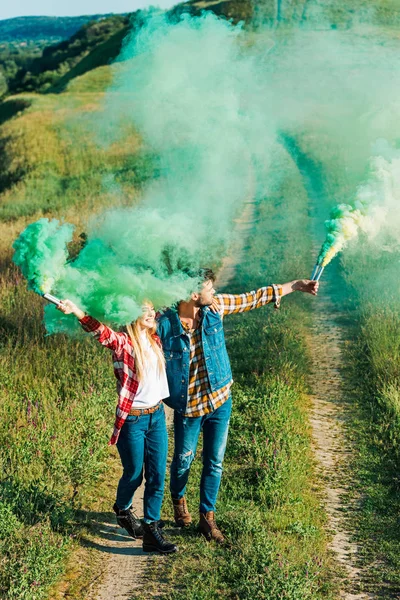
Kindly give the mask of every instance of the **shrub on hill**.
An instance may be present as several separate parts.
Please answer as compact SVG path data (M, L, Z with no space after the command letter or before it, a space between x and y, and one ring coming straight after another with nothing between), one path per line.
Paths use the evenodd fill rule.
M249 22L253 15L253 11L254 7L253 0L221 0L217 1L213 0L189 0L189 2L180 3L170 10L169 14L172 19L179 19L181 15L186 13L195 16L200 15L203 11L208 10L213 12L217 15L231 20L235 23L242 21Z

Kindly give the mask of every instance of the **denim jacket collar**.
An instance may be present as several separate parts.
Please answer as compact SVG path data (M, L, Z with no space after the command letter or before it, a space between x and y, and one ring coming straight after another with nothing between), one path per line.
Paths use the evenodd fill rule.
M180 320L177 306L170 309L171 315L171 320L172 332L174 337L178 337L185 333L185 331L182 325ZM204 317L205 315L210 309L207 305L201 309ZM203 325L203 318L202 320L201 319Z

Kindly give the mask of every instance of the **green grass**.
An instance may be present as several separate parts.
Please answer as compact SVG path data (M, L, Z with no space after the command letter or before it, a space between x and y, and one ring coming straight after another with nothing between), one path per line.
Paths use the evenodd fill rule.
M4 121L0 131L0 222L10 222L25 217L35 218L44 215L67 215L69 210L76 214L90 213L117 204L133 203L138 192L147 180L157 176L157 162L151 154L142 151L140 139L133 128L127 127L125 139L105 147L99 146L95 138L95 131L99 124L96 120L96 113L100 107L99 90L105 88L111 80L111 67L103 67L75 80L69 92L61 95L40 96L29 94L9 99L0 108L0 120ZM89 117L83 122L83 116Z
M0 542L0 598L38 600L47 598L51 586L63 572L80 525L78 509L87 503L107 469L107 439L115 405L114 379L108 356L89 341L44 337L41 300L29 293L11 261L11 242L28 222L44 214L62 216L82 228L87 216L112 203L133 202L145 180L157 175L157 160L142 149L135 131L128 131L125 141L106 149L96 147L90 136L83 138L79 125L82 113L97 113L101 92L110 81L111 69L105 65L69 81L66 93L41 96L30 94L12 98L0 107L0 245L2 252L0 267ZM228 345L235 373L234 407L223 482L218 507L218 521L232 545L225 549L206 544L192 529L181 534L179 555L153 574L166 582L161 591L168 598L206 599L211 598L326 599L338 597L332 576L336 566L327 552L326 524L313 471L308 420L307 384L308 363L303 340L312 298L284 298L280 313L270 308L227 319ZM386 578L390 585L399 585L398 486L400 328L397 306L386 287L373 287L378 299L383 289L386 305L379 309L368 291L388 258L373 259L360 253L345 264L354 306L359 307L356 340L349 350L355 388L352 428L357 455L351 473L362 498L358 521L359 539L371 579L371 589ZM277 151L272 171L283 174L256 208L257 228L230 291L240 291L305 275L304 266L313 264L308 235L299 236L298 231L309 231L308 202L297 170L283 151ZM325 184L332 204L350 197L365 168L364 155L354 157L353 172L345 169L353 149L339 143L336 148L328 131L314 131L311 123L305 123L309 133L300 140L307 152L322 163ZM197 507L200 457L194 463L188 494L193 513Z
M114 377L110 357L90 340L82 339L69 340L63 336L46 337L43 323L43 302L34 294L27 292L25 283L11 261L11 243L28 222L43 214L65 217L77 225L79 235L88 216L102 207L127 201L133 202L145 178L154 175L153 157L140 151L140 141L135 131L128 131L125 142L105 149L96 147L88 135L84 144L79 122L82 113L97 110L100 87L106 83L103 69L99 74L90 73L90 86L81 77L75 92L40 97L32 94L12 98L0 106L0 151L2 155L0 170L0 227L1 231L0 292L0 552L0 597L9 600L40 600L48 597L50 587L64 571L68 557L74 549L87 517L79 510L88 500L107 468L107 442L111 431L116 402ZM97 76L97 87L95 93L91 89Z
M2 314L0 321L1 342L0 347L0 470L0 539L2 560L0 566L0 598L35 600L46 598L49 586L63 570L63 560L68 552L70 536L74 533L75 511L84 499L86 492L102 474L106 466L107 442L113 417L115 388L112 368L103 352L88 340L68 340L62 337L45 338L41 322L42 302L22 286L14 286L19 277L15 268L2 275L0 299Z

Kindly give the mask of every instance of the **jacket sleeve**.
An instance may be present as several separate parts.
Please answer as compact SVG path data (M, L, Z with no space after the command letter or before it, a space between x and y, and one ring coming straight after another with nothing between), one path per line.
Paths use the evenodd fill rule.
M86 316L80 320L81 327L87 332L91 333L93 337L99 341L99 343L117 353L121 351L125 344L128 336L124 333L114 331L110 328L90 316Z

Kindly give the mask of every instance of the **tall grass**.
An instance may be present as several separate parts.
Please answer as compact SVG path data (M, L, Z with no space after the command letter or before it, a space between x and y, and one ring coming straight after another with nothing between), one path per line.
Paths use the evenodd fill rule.
M156 163L151 155L142 153L140 139L134 130L127 126L125 139L106 147L99 146L95 139L95 124L89 125L99 108L100 91L90 92L98 75L101 86L105 79L100 68L98 73L92 72L74 84L76 91L58 95L39 96L27 95L22 98L29 107L4 122L0 129L0 220L9 221L24 217L60 214L71 208L95 211L101 207L133 202L144 181L156 174ZM10 99L1 110L8 116Z
M2 560L0 564L0 583L1 597L12 599L34 599L45 598L48 587L63 568L63 561L73 529L74 513L86 488L90 487L103 472L107 453L107 439L112 421L115 401L112 369L103 353L88 340L68 340L62 337L46 338L41 324L42 302L26 291L24 285L18 286L19 277L14 268L10 267L1 273L0 300L1 309L0 330L0 473L0 535Z

